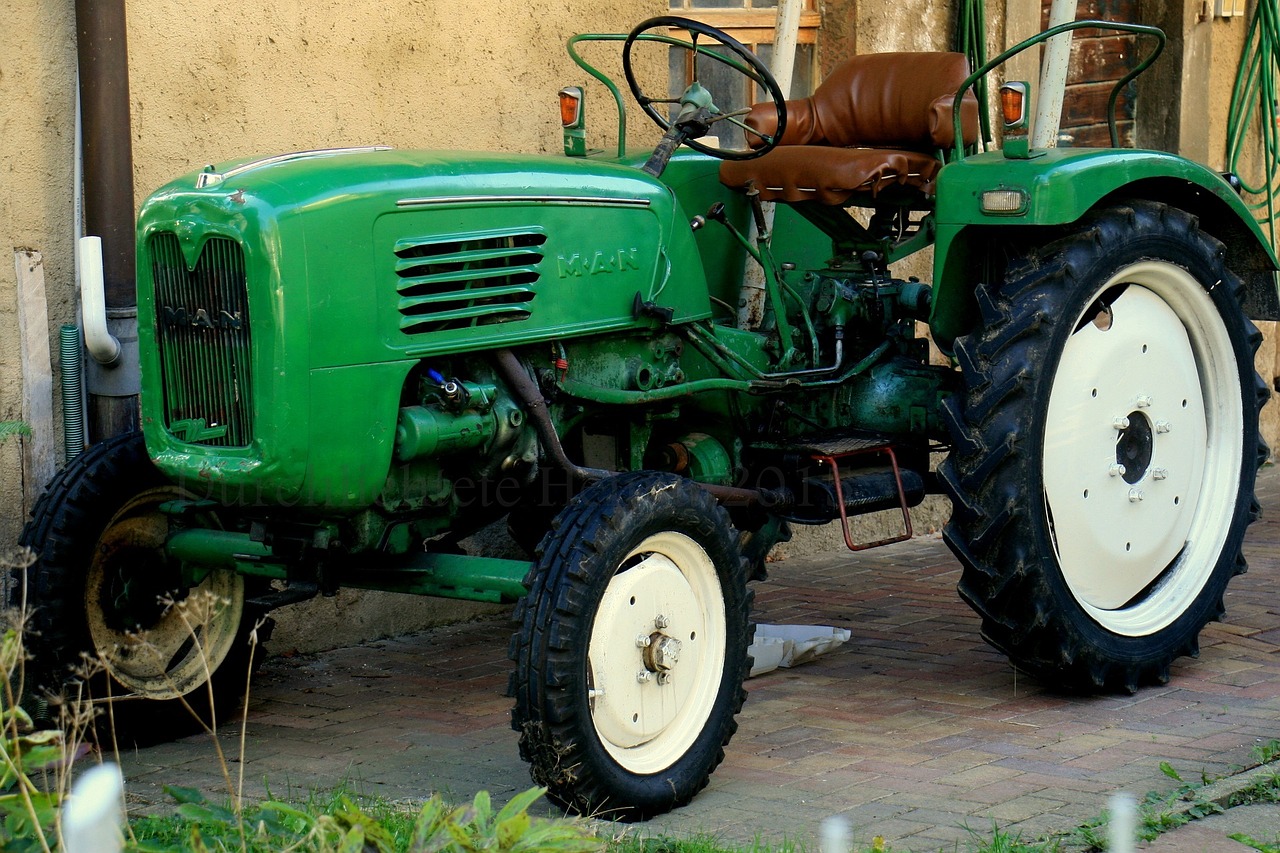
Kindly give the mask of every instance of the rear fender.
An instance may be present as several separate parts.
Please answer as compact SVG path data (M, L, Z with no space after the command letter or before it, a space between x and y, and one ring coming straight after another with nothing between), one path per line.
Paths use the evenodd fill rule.
M1224 244L1231 269L1244 280L1247 292L1244 307L1251 319L1280 319L1275 272L1280 265L1264 233L1246 205L1220 175L1196 163L1163 152L1102 149L1054 149L1027 160L1009 159L993 151L947 165L939 175L937 193L937 234L934 263L934 299L930 322L932 335L944 349L972 328L977 316L974 288L1000 266L1001 253L1015 242L1024 243L1033 235L1022 229L1044 229L1047 241L1092 209L1133 199L1149 199L1178 207L1200 218L1200 227ZM1016 213L985 213L981 206L982 193L992 190L1022 191L1026 204Z

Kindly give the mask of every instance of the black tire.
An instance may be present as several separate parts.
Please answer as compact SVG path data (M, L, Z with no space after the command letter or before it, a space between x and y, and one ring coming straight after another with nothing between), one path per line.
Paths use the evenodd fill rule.
M983 636L1020 666L1055 688L1134 691L1142 683L1165 683L1173 659L1198 653L1198 634L1206 623L1223 615L1223 593L1231 576L1246 570L1241 548L1246 526L1258 516L1253 482L1267 451L1258 434L1258 411L1269 396L1252 365L1261 336L1241 311L1242 283L1224 264L1225 249L1183 211L1148 201L1095 211L1068 234L1011 262L1001 285L978 288L982 327L955 345L966 389L943 404L955 447L940 471L955 508L943 536L964 567L958 592L981 615Z
M245 582L233 573L217 570L192 590L182 586L177 569L162 558L158 548L168 528L168 518L157 510L160 503L184 496L150 462L140 432L104 440L83 452L56 476L38 502L20 539L38 558L26 571L27 645L31 654L26 683L41 693L91 700L100 706L99 729L111 728L119 742L150 743L190 733L209 723L211 706L219 722L227 720L244 693L250 653L249 634L256 620L245 606ZM24 587L15 583L12 604L22 605ZM99 663L86 668L83 656Z
M747 651L754 630L749 617L752 596L727 513L695 483L669 474L638 471L601 481L574 498L554 522L531 573L530 593L517 607L518 632L512 637L514 727L520 734L520 748L534 779L557 802L580 813L639 821L685 804L706 784L737 727L735 718L746 696L741 686L751 666ZM666 671L662 657L674 652L681 660ZM651 639L648 649L637 643L640 635Z

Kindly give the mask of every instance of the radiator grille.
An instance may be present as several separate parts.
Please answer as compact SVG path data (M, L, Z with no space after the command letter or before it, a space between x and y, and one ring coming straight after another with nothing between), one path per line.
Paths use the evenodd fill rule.
M180 440L210 446L236 447L248 445L252 439L250 332L245 264L241 245L227 238L211 238L205 244L193 271L188 269L176 235L162 231L149 240L155 298L166 426Z
M399 240L395 246L398 304L401 331L408 335L527 320L531 315L546 236L535 231L511 230Z

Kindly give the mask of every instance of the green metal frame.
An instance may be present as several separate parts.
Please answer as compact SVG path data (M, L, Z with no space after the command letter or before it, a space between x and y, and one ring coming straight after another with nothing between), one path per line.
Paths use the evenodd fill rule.
M600 41L625 41L629 38L628 34L610 33L588 33L573 36L566 42L566 51L575 63L594 78L603 84L612 95L618 111L618 129L617 156L620 160L625 156L626 118L625 102L618 87L611 78L584 60L576 49L576 45L583 42ZM753 76L754 71L731 57L712 51L705 47L697 46L691 42L668 36L642 34L636 37L636 41L652 41L692 49L701 54L706 55L748 76Z
M527 593L524 580L532 564L526 561L471 556L459 554L423 553L355 571L339 573L342 586L478 601L511 603ZM213 570L232 570L244 575L283 580L289 579L289 563L275 555L270 547L252 539L248 534L214 529L194 528L174 532L165 543L166 555L180 566L183 585L194 588Z
M1109 95L1107 111L1111 144L1113 148L1119 148L1115 116L1115 106L1119 93L1125 86L1148 68L1162 52L1166 43L1166 36L1162 30L1151 26L1090 19L1065 23L1048 29L1019 43L990 60L970 74L958 89L953 102L953 116L954 146L952 157L953 161L963 160L965 155L961 125L961 104L965 93L980 79L1012 57L1059 34L1080 29L1107 29L1149 36L1157 39L1157 47L1138 65L1116 83Z

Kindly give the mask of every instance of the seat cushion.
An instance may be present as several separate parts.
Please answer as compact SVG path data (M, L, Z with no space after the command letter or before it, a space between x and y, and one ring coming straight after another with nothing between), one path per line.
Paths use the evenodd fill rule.
M952 110L956 91L970 71L966 57L961 53L918 52L865 54L851 58L836 69L809 98L786 101L787 125L780 145L816 145L902 148L928 151L954 145ZM772 103L754 104L744 123L760 133L774 134L777 124L776 109ZM971 90L961 100L962 132L966 145L976 142L978 134L978 104ZM762 137L748 133L747 142L755 148L763 144Z
M724 185L741 190L753 182L763 199L791 202L814 201L829 205L846 205L856 198L864 203L888 186L897 185L932 196L935 178L942 165L934 152L954 145L953 110L956 92L969 73L967 58L961 53L871 53L850 58L826 79L811 97L787 102L787 125L777 148L756 160L723 162L719 174ZM961 98L960 114L963 142L971 145L978 137L978 108L971 90ZM744 121L759 134L774 134L777 126L777 111L773 104L756 104ZM748 133L749 144L764 145L762 136Z
M901 150L865 148L839 148L817 145L782 145L756 160L724 160L720 167L720 181L730 188L746 190L753 182L762 200L794 202L814 201L829 205L845 205L855 194L868 193L873 197L886 186L904 185L932 196L936 176L942 165L932 154Z

